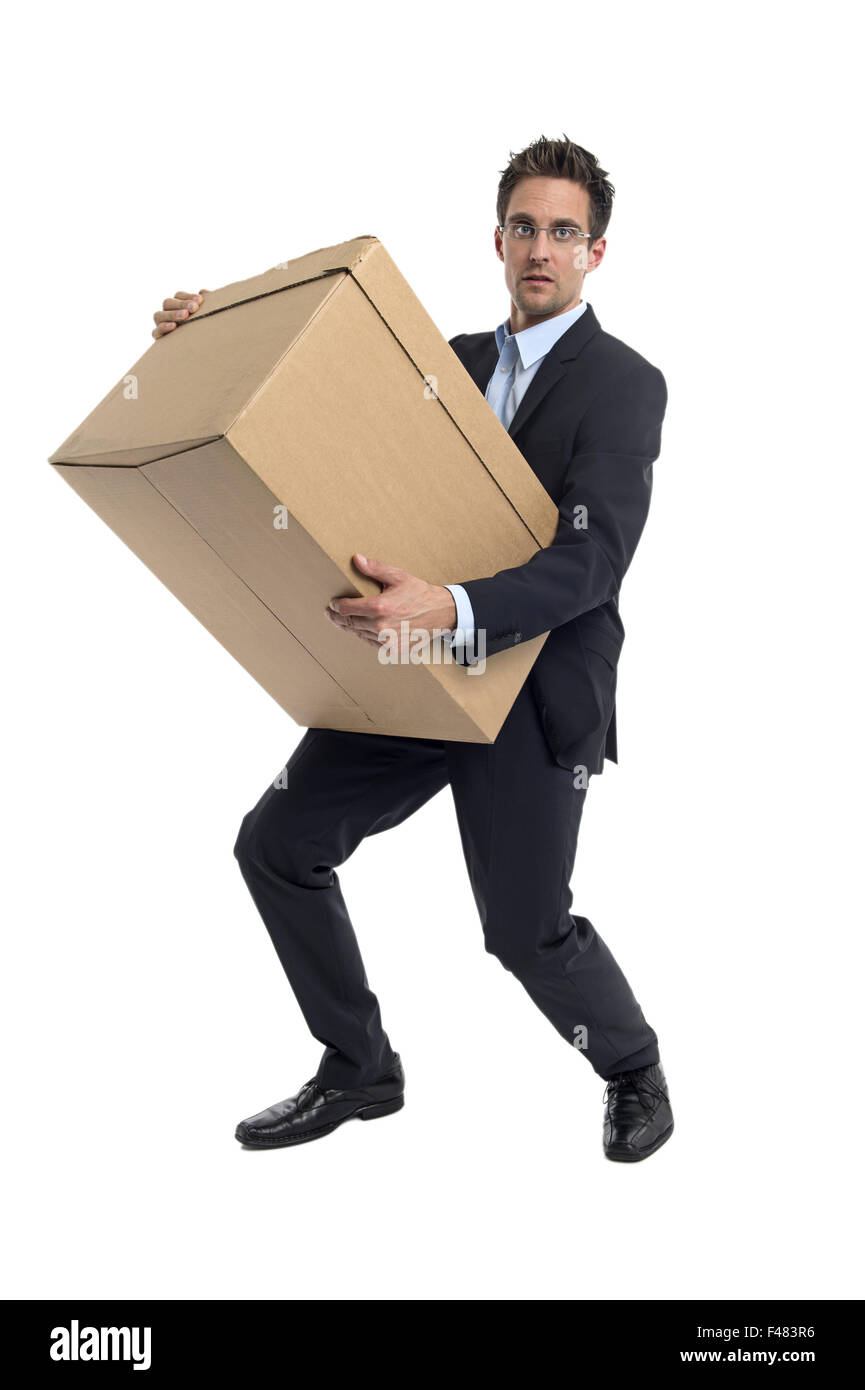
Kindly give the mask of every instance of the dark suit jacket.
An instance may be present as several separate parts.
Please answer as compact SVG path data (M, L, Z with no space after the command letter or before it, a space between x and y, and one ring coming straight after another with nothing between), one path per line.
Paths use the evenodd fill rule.
M629 346L602 330L591 304L542 359L508 431L559 509L560 518L553 544L536 552L528 562L487 577L449 580L463 585L472 603L477 627L486 630L486 657L549 630L550 634L528 676L551 751L563 767L584 766L589 773L602 773L605 758L618 762L615 708L617 665L625 631L618 610L618 593L646 521L652 486L652 464L659 454L668 393L662 372ZM494 332L456 335L449 343L483 394L499 358ZM586 527L574 527L575 507L585 507Z

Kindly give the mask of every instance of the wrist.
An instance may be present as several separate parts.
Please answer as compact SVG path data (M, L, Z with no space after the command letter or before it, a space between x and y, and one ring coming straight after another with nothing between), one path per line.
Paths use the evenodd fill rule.
M449 589L443 586L437 586L440 602L439 607L445 612L445 620L439 625L450 630L455 628L457 621L457 606L453 595Z

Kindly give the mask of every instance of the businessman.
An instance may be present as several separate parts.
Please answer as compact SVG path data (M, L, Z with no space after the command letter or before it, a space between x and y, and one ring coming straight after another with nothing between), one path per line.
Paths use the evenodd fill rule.
M617 663L625 631L617 609L620 588L646 521L667 396L662 372L603 328L581 290L603 261L614 190L594 156L571 141L541 138L511 158L499 181L494 242L510 297L509 317L493 332L458 334L449 343L559 508L555 539L525 563L489 576L455 576L452 584L436 585L387 563L386 557L352 556L356 567L382 585L375 596L333 597L325 616L351 639L377 645L399 633L424 631L432 643L443 632L464 666L549 631L549 636L492 745L309 728L280 775L243 819L233 850L309 1028L325 1049L316 1074L291 1096L238 1123L235 1137L246 1146L279 1147L323 1137L348 1119L383 1117L404 1105L404 1068L384 1029L378 1001L370 986L336 871L366 837L398 825L447 785L451 788L467 870L488 951L512 974L566 1042L580 1051L604 1081L603 1152L612 1161L639 1162L658 1150L672 1134L673 1117L657 1039L615 958L589 919L572 913L571 875L589 779L617 758L615 704ZM176 331L201 304L200 295L178 292L155 316L154 338Z

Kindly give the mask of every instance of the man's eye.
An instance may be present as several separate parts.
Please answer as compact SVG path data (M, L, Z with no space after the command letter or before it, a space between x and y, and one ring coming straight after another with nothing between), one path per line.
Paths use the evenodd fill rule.
M566 242L572 238L575 229L568 227L560 227L555 229L558 234L561 234L556 238Z
M534 228L528 224L516 224L515 230L518 236L530 236L534 234Z

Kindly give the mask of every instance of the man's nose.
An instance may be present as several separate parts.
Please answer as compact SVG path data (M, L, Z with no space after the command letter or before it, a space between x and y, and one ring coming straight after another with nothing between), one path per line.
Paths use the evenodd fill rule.
M537 230L531 244L530 251L530 255L533 260L548 260L550 255L550 249L549 234L545 229ZM541 237L548 239L541 242Z

